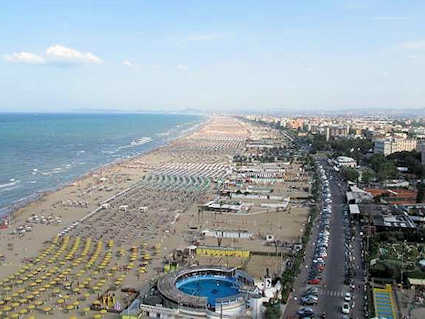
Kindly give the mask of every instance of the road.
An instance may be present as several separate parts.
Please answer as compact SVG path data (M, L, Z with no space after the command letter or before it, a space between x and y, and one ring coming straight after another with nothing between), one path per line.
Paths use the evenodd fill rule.
M326 313L328 318L342 318L341 307L343 303L344 294L350 291L349 287L344 285L345 273L345 247L344 216L343 212L344 208L345 189L342 187L342 183L334 173L328 174L329 185L332 196L332 215L330 223L330 240L328 250L328 257L325 270L325 281L319 294L319 302L317 306L317 314ZM323 163L324 168L329 172L328 166Z
M344 296L346 292L351 292L353 296L351 307L350 318L356 319L364 318L363 307L363 300L364 296L363 289L364 284L363 277L363 268L361 256L361 239L359 235L359 228L355 224L353 232L350 226L349 215L344 213L346 185L341 180L339 175L326 164L324 159L322 164L327 173L330 189L332 196L332 215L330 219L330 237L328 251L328 256L322 282L319 291L319 299L318 304L312 307L317 316L324 313L326 314L326 318L338 319L343 317L341 307L344 302ZM317 225L313 232L309 243L306 248L305 263L301 272L297 278L294 285L294 291L287 305L284 317L288 319L296 317L295 313L300 306L299 300L304 290L309 287L307 283L308 272L311 265L315 242L317 237L318 227L318 221L313 224ZM344 284L345 275L349 266L356 270L352 283L354 288Z

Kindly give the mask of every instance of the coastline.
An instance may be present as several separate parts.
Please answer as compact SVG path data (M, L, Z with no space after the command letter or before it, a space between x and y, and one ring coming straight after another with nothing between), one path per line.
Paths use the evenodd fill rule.
M75 177L70 182L62 183L50 189L41 190L20 199L14 203L1 209L0 217L8 216L11 223L21 214L23 209L27 206L42 200L47 196L71 186L83 180L92 176L101 170L106 170L132 161L141 157L146 156L153 152L160 150L162 148L167 147L178 140L184 138L193 133L202 129L208 122L210 118L209 116L204 116L200 121L189 128L181 131L180 134L173 138L165 139L158 145L154 146L150 149L145 150L135 155L126 158L116 159L111 162L100 165L91 169L82 175Z

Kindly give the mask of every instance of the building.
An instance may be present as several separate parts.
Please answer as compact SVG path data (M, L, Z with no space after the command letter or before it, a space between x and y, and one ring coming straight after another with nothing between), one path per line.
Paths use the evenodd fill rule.
M377 231L411 231L416 229L416 225L410 216L406 214L395 215L389 214L391 215L377 215L373 217L373 223Z
M374 153L378 154L382 154L386 156L396 152L409 151L416 150L417 146L417 142L416 139L407 139L387 138L379 139L375 140L374 147Z
M279 282L273 286L270 277L265 278L261 284L255 281L246 272L233 268L227 268L222 266L211 265L207 266L197 266L184 268L164 275L156 281L152 281L141 289L138 297L132 302L130 306L121 313L121 318L131 319L142 318L203 318L207 319L242 318L263 318L265 309L262 302L267 302L272 296L279 294L281 287ZM216 283L213 293L207 285L199 284L206 280Z
M331 138L329 137L344 137L348 136L349 132L349 126L328 126L326 127L325 128L325 133L326 139L327 141Z
M417 145L417 149L416 150L421 153L421 164L424 165L425 165L425 141L421 140Z
M395 188L391 189L366 189L367 192L371 194L374 198L379 199L387 203L395 205L407 205L416 203L417 191L400 188Z
M344 156L338 156L336 160L338 166L341 167L353 167L353 168L357 166L357 165L356 161L352 158Z

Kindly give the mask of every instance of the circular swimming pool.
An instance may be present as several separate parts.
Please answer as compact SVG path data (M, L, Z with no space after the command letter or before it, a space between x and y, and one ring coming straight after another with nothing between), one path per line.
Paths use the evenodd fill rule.
M179 280L176 284L176 286L178 289L186 294L195 296L206 297L208 300L208 305L215 306L217 299L229 297L234 296L239 294L240 288L236 281L230 277L217 276L209 275L202 275L200 276L195 276Z

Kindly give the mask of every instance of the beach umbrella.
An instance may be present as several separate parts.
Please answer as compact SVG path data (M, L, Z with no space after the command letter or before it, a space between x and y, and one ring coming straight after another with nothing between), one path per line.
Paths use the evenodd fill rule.
M52 310L52 308L48 306L44 307L41 309L41 310L47 314Z
M40 306L44 303L42 302L44 301L38 300L34 302L36 304L34 305Z
M19 314L18 313L14 313L10 315L10 318L19 318Z
M28 309L31 311L35 309L35 306L32 304L28 306Z
M88 307L86 307L82 309L85 315L86 314L90 311L90 308Z
M36 319L35 316L31 315L33 316L31 316L26 319Z
M101 319L102 317L102 315L98 314L96 314L92 317L95 319Z
M11 301L12 300L11 296L7 296L3 299L6 301Z
M69 318L70 319L76 319L78 318L74 315Z
M10 305L14 308L20 307L18 306L21 305L17 302L15 302Z
M11 307L7 305L3 307L3 311L8 312L12 310L12 307Z
M28 313L28 310L24 308L25 309L21 309L19 312L19 314L24 314Z
M66 301L63 299L58 299L56 302L59 304L62 304Z
M74 306L72 305L67 305L65 309L69 311L70 310L74 309Z

